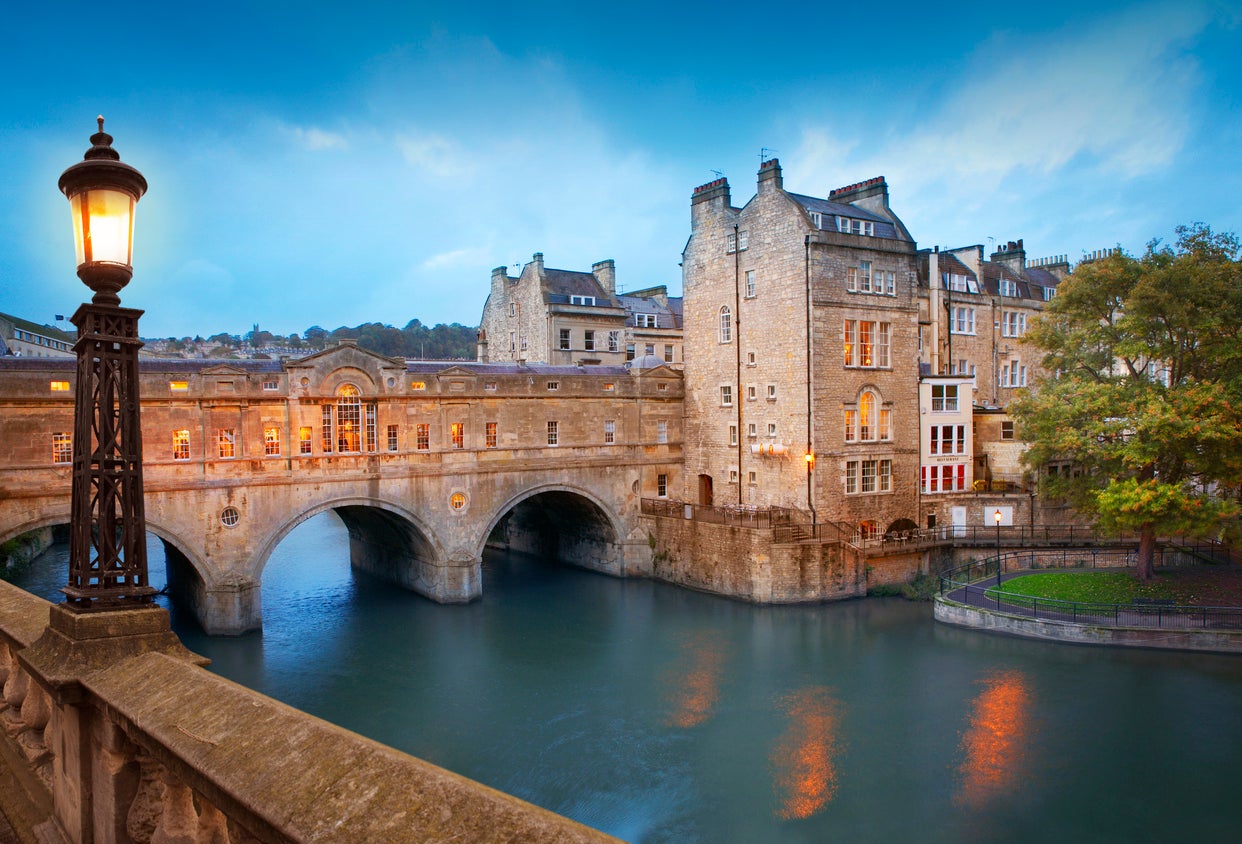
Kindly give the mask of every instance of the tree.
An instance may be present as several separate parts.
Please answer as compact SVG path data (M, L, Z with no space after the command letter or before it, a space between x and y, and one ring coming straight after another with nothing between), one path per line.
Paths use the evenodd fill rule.
M1153 241L1138 259L1118 250L1108 257L1082 264L1064 282L1024 340L1044 352L1043 367L1050 374L1011 406L1021 437L1031 445L1023 459L1043 476L1050 465L1061 464L1070 471L1045 476L1044 493L1065 498L1105 531L1139 533L1137 576L1144 581L1152 576L1156 537L1177 534L1202 536L1220 533L1223 520L1237 514L1242 480L1242 268L1236 236L1214 233L1204 224L1178 228L1173 249Z

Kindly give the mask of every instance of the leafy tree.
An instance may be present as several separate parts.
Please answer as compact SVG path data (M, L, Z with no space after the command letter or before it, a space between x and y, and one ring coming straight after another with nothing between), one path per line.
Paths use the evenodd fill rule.
M1025 462L1042 472L1049 464L1068 463L1072 470L1045 478L1045 493L1064 498L1106 530L1140 534L1137 574L1144 581L1152 576L1156 536L1182 534L1203 536L1219 533L1223 520L1237 514L1242 480L1242 268L1237 237L1199 224L1177 228L1178 239L1172 249L1154 240L1140 258L1118 250L1107 258L1081 264L1063 283L1025 339L1044 353L1043 367L1050 374L1011 406L1022 438L1030 443Z
M306 343L312 348L316 350L321 350L325 348L328 338L328 333L321 327L316 325L307 329L303 334Z

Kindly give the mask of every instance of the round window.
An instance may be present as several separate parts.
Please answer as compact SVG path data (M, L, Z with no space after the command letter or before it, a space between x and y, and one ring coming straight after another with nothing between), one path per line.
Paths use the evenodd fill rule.
M231 506L225 508L221 513L220 517L222 524L228 527L233 527L237 525L240 519L239 513L237 509Z
M453 510L461 510L465 508L466 504L466 497L463 493L457 492L450 497L450 504Z
M391 388L395 386L396 380L392 377L387 378L387 386Z
M309 378L304 376L300 380L301 385L304 387L309 385Z

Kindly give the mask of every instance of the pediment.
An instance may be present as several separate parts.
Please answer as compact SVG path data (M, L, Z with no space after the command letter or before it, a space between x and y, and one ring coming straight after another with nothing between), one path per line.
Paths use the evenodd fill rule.
M230 364L214 364L201 370L200 374L204 376L246 376L250 374L247 370Z

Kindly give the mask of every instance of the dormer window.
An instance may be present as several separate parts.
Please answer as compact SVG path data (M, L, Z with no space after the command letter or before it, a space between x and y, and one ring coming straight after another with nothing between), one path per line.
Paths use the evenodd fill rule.
M874 222L843 217L838 217L838 232L867 236L874 236Z
M595 297L589 296L571 295L570 300L572 305L580 305L593 306L597 303Z
M1000 295L1004 297L1018 297L1018 289L1016 281L1006 278L1001 278L999 286Z
M815 212L810 212L810 217L813 224L818 230L822 225L822 216L820 212Z
M635 327L658 328L658 323L657 314L636 313L635 316Z

